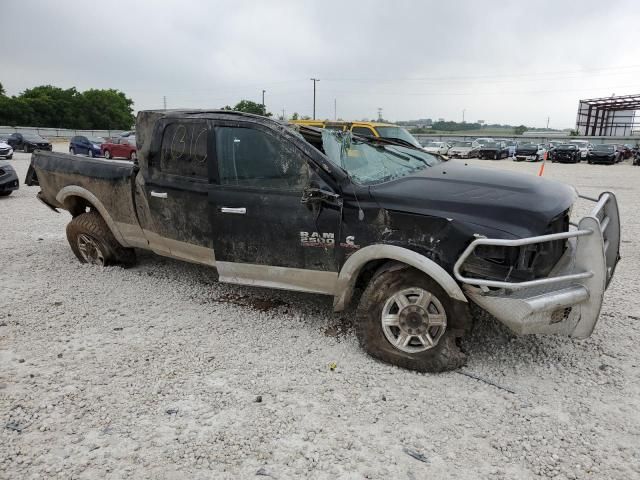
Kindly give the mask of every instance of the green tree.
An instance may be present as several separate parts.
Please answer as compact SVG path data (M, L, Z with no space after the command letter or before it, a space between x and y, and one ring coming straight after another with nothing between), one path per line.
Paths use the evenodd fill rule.
M6 93L4 88L1 82L0 83L0 96L5 96Z
M522 125L521 125L514 128L513 131L515 135L523 135L528 129L526 126Z
M129 129L134 125L135 119L132 108L133 104L132 100L126 97L124 93L113 89L103 90L90 89L82 93L81 98L81 103L82 111L85 116L82 120L85 125L84 129Z
M291 120L298 120L299 118L299 114L296 112L295 111L291 117Z
M266 112L265 107L261 104L248 100L242 100L233 107L234 111L244 112L268 117L272 117L272 113ZM227 107L223 108L227 110Z

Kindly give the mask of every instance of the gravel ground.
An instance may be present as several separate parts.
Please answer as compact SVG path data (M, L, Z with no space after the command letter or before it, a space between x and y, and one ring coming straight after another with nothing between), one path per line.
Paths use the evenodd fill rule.
M436 375L417 374L375 361L358 349L349 314L333 314L329 297L217 284L207 268L142 253L138 266L129 270L81 265L73 255L64 236L69 214L54 214L35 199L38 187L24 187L0 203L0 478L251 478L257 476L284 478L474 479L479 478L640 478L640 350L635 342L640 333L640 308L638 301L640 169L628 165L604 166L547 164L545 176L572 183L587 195L609 188L618 194L623 224L622 261L606 296L602 314L593 336L584 341L538 336L515 338L493 322L479 322L464 343L470 359L464 370ZM540 165L470 160L483 165L535 174ZM29 157L18 152L13 163L24 180Z

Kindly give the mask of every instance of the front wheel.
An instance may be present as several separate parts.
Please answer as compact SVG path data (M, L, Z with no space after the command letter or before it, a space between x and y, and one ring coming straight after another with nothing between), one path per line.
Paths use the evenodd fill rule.
M3 191L5 192L0 192L0 197L3 197L11 195L13 191Z
M133 161L135 161L137 158L137 153L134 151L132 151L129 156L129 159Z
M372 279L362 296L356 315L356 332L361 347L372 356L383 361L405 368L425 372L438 372L460 368L465 362L466 358L457 345L453 331L449 328L454 322L452 300L437 283L423 273L410 268L397 268L383 271Z
M79 215L73 218L66 228L67 238L73 252L80 262L103 266L118 264L126 266L131 266L135 264L136 259L134 250L120 245L115 238L104 220L97 211L91 211Z
M71 155L75 155L75 150L72 146L69 150L69 154Z
M104 158L106 159L110 159L112 158L111 153L109 150L105 150L104 153Z
M94 158L95 155L94 154L93 150L91 149L88 150L88 155L90 158Z

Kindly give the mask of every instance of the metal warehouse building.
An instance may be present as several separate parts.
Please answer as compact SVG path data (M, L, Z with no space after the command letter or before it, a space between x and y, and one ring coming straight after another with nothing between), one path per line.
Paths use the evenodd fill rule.
M640 129L640 125L636 119L636 113L640 108L640 95L628 95L624 96L615 96L600 98L580 100L576 124L579 136L630 136Z

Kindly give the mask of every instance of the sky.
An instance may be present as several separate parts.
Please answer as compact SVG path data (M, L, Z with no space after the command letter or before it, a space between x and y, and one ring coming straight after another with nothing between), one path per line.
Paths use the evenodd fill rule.
M557 128L574 128L578 99L640 93L640 50L637 39L640 9L638 0L524 1L463 0L439 1L366 0L168 1L2 0L0 81L11 96L27 88L47 84L69 89L116 88L134 100L134 110L163 108L164 96L168 108L217 108L246 99L261 103L264 89L266 108L277 115L313 115L313 83L309 78L317 78L316 117L355 120L377 117L379 107L384 118L392 121L424 118L474 121Z

